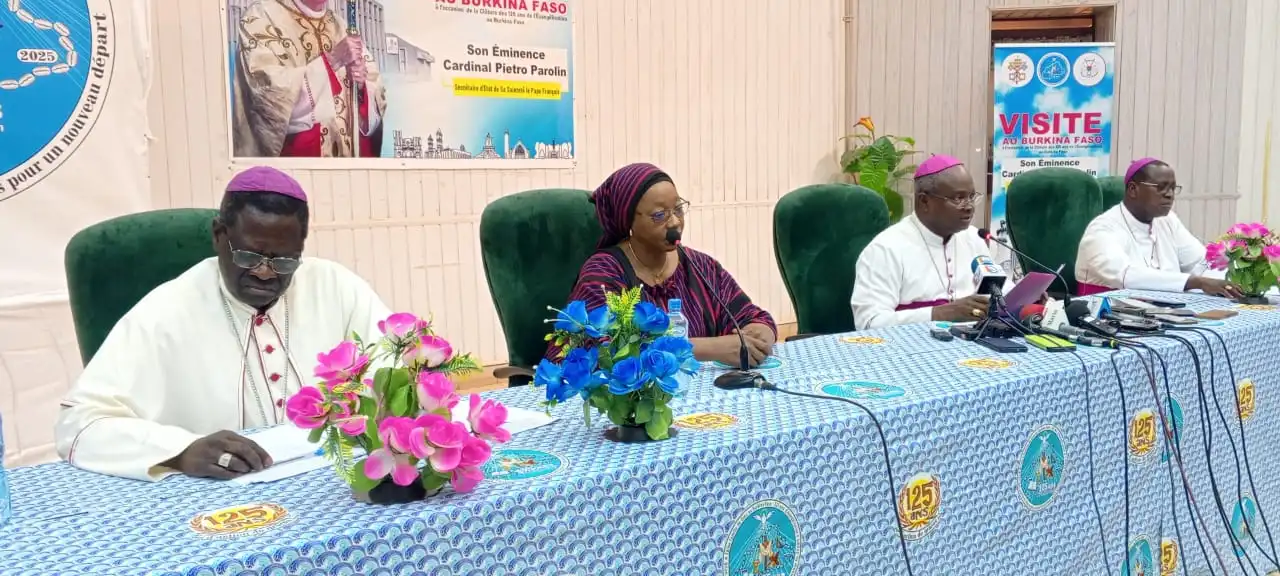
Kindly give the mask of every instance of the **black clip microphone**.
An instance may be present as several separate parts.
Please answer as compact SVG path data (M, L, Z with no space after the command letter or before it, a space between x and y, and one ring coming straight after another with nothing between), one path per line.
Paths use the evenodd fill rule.
M681 242L681 232L677 229L671 228L666 231L665 239L670 244L674 245L691 268L698 279L716 302L728 315L735 328L740 343L739 362L739 369L727 372L716 378L713 384L717 388L728 390L759 387L763 388L767 383L763 376L749 370L749 353L746 341L742 331L742 327L733 312L721 298L687 254Z
M994 242L1030 262L1040 268L1054 275L1064 288L1065 293L1064 303L1071 303L1071 295L1069 292L1069 286L1061 275L1058 270L1049 267L1045 265L1007 243L1001 240L994 235L986 228L979 228L977 232L980 238L985 240Z

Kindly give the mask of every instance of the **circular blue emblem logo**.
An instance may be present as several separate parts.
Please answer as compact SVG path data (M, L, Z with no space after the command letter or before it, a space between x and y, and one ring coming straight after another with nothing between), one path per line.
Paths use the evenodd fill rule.
M1042 56L1037 65L1037 75L1045 86L1050 87L1056 87L1062 85L1070 76L1072 68L1070 62L1062 53L1052 52Z
M724 545L725 559L723 576L736 576L744 574L767 576L792 576L799 573L802 538L796 519L789 507L777 500L764 500L751 505L736 520Z
M1019 482L1019 489L1024 504L1033 510L1043 508L1052 501L1064 479L1065 467L1065 452L1061 437L1056 428L1049 426L1044 426L1035 430L1028 438L1020 465Z
M1259 527L1255 522L1257 511L1256 503L1251 498L1246 496L1237 502L1233 509L1231 517L1231 527L1234 537L1233 547L1237 558L1245 555L1247 550L1256 542L1253 533Z
M1152 545L1146 537L1138 537L1128 548L1125 561L1120 570L1121 576L1156 576Z
M1184 425L1184 417L1182 408L1179 402L1174 398L1170 397L1169 402L1167 406L1173 440L1174 447L1180 447L1180 441ZM1171 447L1166 445L1162 452L1160 460L1161 463L1167 462L1171 455Z
M754 369L760 370L765 369L774 369L782 366L782 361L778 358L773 356L769 356L758 366ZM714 362L715 368L728 370L737 369L737 366L732 366L719 362Z
M867 381L847 381L823 384L818 387L818 392L832 396L854 399L869 399L874 400L895 398L903 396L906 390L897 386Z
M29 188L52 172L75 151L93 126L106 99L114 62L114 28L110 0L10 0L6 6L0 6L0 202Z
M486 479L501 481L518 481L553 475L565 468L566 459L546 451L521 449L505 449L494 452L488 461L484 464L483 469Z

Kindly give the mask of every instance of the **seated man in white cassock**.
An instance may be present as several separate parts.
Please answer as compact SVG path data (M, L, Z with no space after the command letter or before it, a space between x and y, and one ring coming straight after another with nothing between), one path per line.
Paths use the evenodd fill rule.
M970 224L979 195L965 166L955 157L934 155L921 164L914 176L914 212L878 234L859 256L851 302L856 328L861 329L935 321L961 322L979 320L987 314L987 296L978 295L971 263L978 256L990 257L990 250Z
M76 467L105 474L151 481L173 474L228 479L272 465L269 457L257 444L233 431L285 423L285 400L312 378L304 367L352 332L376 335L377 323L390 313L368 283L335 262L302 256L310 218L305 193L294 179L274 168L252 167L230 181L213 225L212 241L218 253L151 291L120 319L66 397L56 425L56 447L61 456Z
M1205 246L1186 228L1172 211L1175 197L1181 190L1174 171L1169 165L1155 158L1143 158L1132 163L1125 174L1125 194L1122 202L1098 216L1089 224L1079 245L1075 273L1079 284L1078 293L1085 295L1121 288L1173 292L1200 290L1209 294L1236 297L1241 295L1239 287L1224 280L1205 276L1207 269Z

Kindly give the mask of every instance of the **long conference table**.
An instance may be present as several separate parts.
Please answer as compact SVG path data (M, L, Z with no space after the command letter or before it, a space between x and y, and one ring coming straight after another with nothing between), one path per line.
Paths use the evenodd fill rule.
M869 408L882 424L894 473L890 488L877 429L865 413L845 402L797 397L759 390L722 391L710 385L718 370L708 365L676 405L680 434L668 441L625 445L604 440L602 416L585 428L577 400L555 409L556 423L521 433L495 453L481 487L469 494L446 492L425 501L388 507L358 503L328 468L272 483L245 486L177 477L149 483L99 476L60 463L10 470L14 518L0 533L0 574L301 575L796 575L906 575L898 529L901 525L915 575L1057 574L1122 576L1180 574L1270 574L1280 530L1280 460L1277 455L1280 367L1280 309L1240 306L1204 295L1166 295L1199 310L1237 308L1239 316L1201 325L1222 335L1233 369L1214 336L1179 331L1198 351L1204 387L1199 386L1192 355L1180 341L1144 338L1165 364L1152 360L1163 411L1178 424L1183 467L1169 457L1146 365L1137 352L1081 347L1076 354L1039 351L1001 355L966 341L935 341L921 325L811 338L779 345L764 375L781 388L856 400ZM542 389L501 390L488 395L514 406L536 409ZM1181 487L1184 468L1192 488L1190 499Z

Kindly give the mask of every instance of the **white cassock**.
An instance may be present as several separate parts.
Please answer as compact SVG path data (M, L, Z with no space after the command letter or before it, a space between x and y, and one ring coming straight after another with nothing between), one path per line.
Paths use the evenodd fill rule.
M263 315L237 300L225 289L216 258L210 258L150 292L119 320L66 397L55 428L57 452L72 465L98 473L143 480L158 480L176 471L158 465L179 454L196 439L225 429L234 431L286 422L283 402L303 385L312 383L317 354L329 351L354 331L369 340L380 335L376 324L390 313L373 289L363 280L340 264L316 258L304 258L284 296Z
M878 234L859 255L851 303L856 326L859 330L893 325L930 322L932 307L972 295L976 292L972 263L977 256L991 256L989 249L972 226L945 241L925 227L913 213Z
M1205 247L1181 222L1174 212L1154 220L1149 224L1142 223L1121 203L1098 216L1089 224L1079 245L1075 270L1076 278L1080 283L1103 287L1178 292L1184 291L1188 278L1193 275L1202 275L1206 272Z

